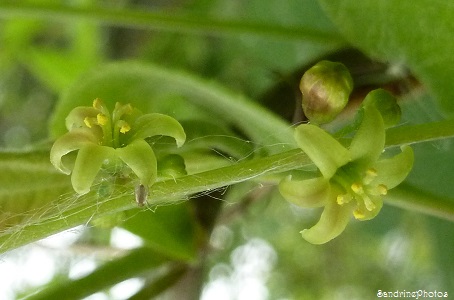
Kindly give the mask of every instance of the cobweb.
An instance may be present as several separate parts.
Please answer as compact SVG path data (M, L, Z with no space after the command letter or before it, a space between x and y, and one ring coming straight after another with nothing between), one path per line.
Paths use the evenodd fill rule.
M101 217L121 212L127 210L135 210L139 213L143 209L155 211L157 207L164 205L174 205L184 201L206 195L210 196L220 191L224 193L229 189L224 186L202 186L198 192L184 192L174 196L166 191L171 197L167 199L161 199L156 204L151 198L143 208L138 208L135 202L135 189L138 184L138 178L130 171L125 171L124 166L118 166L118 169L105 172L100 172L89 193L81 196L74 192L67 182L53 187L53 189L62 191L58 197L44 201L46 191L41 191L44 195L37 193L37 199L30 199L36 204L25 210L18 212L8 212L2 206L0 213L1 217L0 240L0 251L4 252L32 242L49 235L81 225L85 228L92 226L92 221ZM216 157L219 167L231 165L245 161L271 150L281 149L290 145L282 144L259 144L233 136L223 136L223 138L229 138L243 141L246 144L252 145L251 150L242 157L233 157L214 148L210 149L210 156ZM202 175L190 174L196 183L202 184L207 181ZM207 136L196 140L190 140L185 143L189 146L193 143L200 142L200 139L214 137ZM224 201L218 196L211 196L218 200ZM166 178L166 180L175 181L176 179ZM48 192L52 195L56 191ZM241 180L244 181L251 178Z

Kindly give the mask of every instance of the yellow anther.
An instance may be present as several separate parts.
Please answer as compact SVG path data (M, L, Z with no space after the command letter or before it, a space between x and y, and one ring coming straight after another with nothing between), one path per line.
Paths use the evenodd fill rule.
M376 206L372 201L370 198L365 195L363 198L365 206L368 211L371 211L375 209L376 207Z
M124 112L128 114L132 113L133 109L132 105L129 103L126 105L126 112Z
M357 194L362 194L364 193L362 185L358 183L353 183L351 186L352 191Z
M377 172L374 168L370 168L366 171L366 175L375 177L377 176Z
M363 181L363 183L367 185L368 184L372 182L377 176L378 175L376 170L373 168L369 168L366 172Z
M101 100L99 98L95 98L97 99L94 99L92 106L93 104L93 108L98 109L100 109L103 104Z
M92 128L92 123L91 125L90 119L89 117L85 117L84 119L84 123L88 128Z
M120 128L120 132L124 134L129 131L130 131L131 128L129 124L125 122L124 122Z
M108 121L108 120L107 116L104 115L100 113L98 114L97 115L97 123L100 125L106 125Z
M387 186L383 184L379 184L377 187L377 189L380 195L386 195L388 191L387 187L385 187Z
M353 198L350 194L346 193L347 194L339 194L336 199L336 202L340 205L342 205L350 202Z
M355 210L354 209L353 214L356 219L363 219L365 216L363 212L362 212L359 208Z
M336 199L337 204L341 205L345 203L344 201L345 199L344 200L344 195L338 195Z

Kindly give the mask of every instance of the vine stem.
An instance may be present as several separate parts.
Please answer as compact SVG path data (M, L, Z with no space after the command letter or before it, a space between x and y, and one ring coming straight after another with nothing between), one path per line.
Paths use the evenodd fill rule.
M205 192L226 186L253 179L258 179L263 176L279 173L311 165L310 159L299 149L293 149L273 155L246 160L224 167L165 181L157 182L151 187L149 195L149 204L154 205L167 204L191 198L194 194ZM65 199L57 200L50 209L47 205L42 214L35 212L40 217L35 220L29 220L24 224L18 224L0 233L0 253L48 236L51 234L83 224L95 217L98 217L134 208L135 204L132 193L127 191L134 190L132 184L124 186L117 186L111 197L100 200L95 191L81 197L70 207L65 208ZM454 221L454 201L450 199L441 199L429 194L418 191L411 187L403 185L392 190L389 195L389 199L384 198L389 204L421 212ZM404 126L388 130L386 143L387 147L393 147L405 144L417 143L454 137L454 120L451 120L421 125ZM70 188L69 176L68 181L68 188Z
M271 38L294 40L308 40L326 45L335 45L340 46L346 43L344 39L338 34L331 32L321 31L314 28L302 27L293 27L276 24L254 23L237 20L232 20L210 19L195 15L184 14L172 12L143 11L127 9L116 9L93 7L74 7L51 4L41 4L19 3L13 2L0 3L0 16L7 18L15 18L22 17L40 19L66 20L79 19L93 21L105 24L135 28L154 29L158 29L179 32L191 32L209 34L246 34Z

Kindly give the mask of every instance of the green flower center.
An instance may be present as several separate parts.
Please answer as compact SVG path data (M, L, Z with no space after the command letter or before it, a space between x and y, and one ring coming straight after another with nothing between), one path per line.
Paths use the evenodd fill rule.
M121 138L121 134L124 134L131 130L130 124L123 118L126 116L132 114L133 110L132 106L129 104L123 105L117 102L111 115L108 109L100 99L95 99L93 102L93 106L99 113L94 117L85 116L84 123L89 128L93 128L93 126L99 126L102 131L102 140L101 145L108 146L115 148L123 147L125 144Z
M372 212L378 208L375 202L376 199L383 195L387 194L388 189L385 184L377 183L375 179L376 179L378 175L376 170L372 168L367 169L365 172L358 172L352 168L344 168L339 169L337 173L333 176L332 181L341 187L341 192L337 195L336 200L339 205L343 205L351 202L352 201L356 201L356 208L353 212L354 217L357 219L363 219Z

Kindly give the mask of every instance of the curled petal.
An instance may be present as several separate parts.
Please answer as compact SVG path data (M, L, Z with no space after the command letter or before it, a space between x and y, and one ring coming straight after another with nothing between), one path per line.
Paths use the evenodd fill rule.
M296 180L291 180L291 176L285 178L280 182L279 186L279 190L282 196L288 201L302 207L320 207L326 204L329 198L330 194L330 185L328 180L322 177L315 178L298 181Z
M323 244L333 239L342 233L347 225L351 217L352 207L351 203L342 205L342 206L331 200L325 207L325 208L318 223L311 228L300 231L304 239L313 244Z
M114 149L110 147L100 146L92 143L83 146L79 151L76 159L74 168L72 173L71 180L74 190L79 194L85 194L89 192L92 184L104 161L114 154Z
M376 170L378 175L374 182L385 185L387 189L391 189L400 184L408 175L412 168L414 160L414 156L412 148L409 146L402 146L401 148L402 152L398 154L391 158L387 159L380 160L376 163L374 167Z
M295 133L295 139L298 145L309 157L319 169L325 179L329 179L336 173L337 169L350 161L351 157L350 152L328 133L322 129L316 126L308 124L297 126Z
M62 157L67 154L71 152L79 149L87 145L93 144L96 145L98 141L97 136L91 131L87 128L79 128L71 131L62 136L56 140L51 149L50 154L50 160L54 167L63 173L70 174L70 170L62 164Z
M385 143L385 129L383 120L380 113L375 106L369 105L363 107L364 113L363 120L349 147L352 158L356 163L363 167L366 167L375 162L379 157L383 151Z
M146 141L142 140L135 140L128 145L122 148L115 149L116 152L119 158L130 167L140 180L140 184L142 184L147 187L155 182L157 177L157 163L156 158L154 152L151 147Z
M370 198L373 203L375 207L371 210L368 210L365 205L364 202L359 202L358 207L354 210L353 214L357 220L363 221L370 220L376 217L380 211L383 205L383 201L382 201L381 197L374 196Z
M69 131L75 128L84 127L86 127L85 120L87 118L96 118L96 117L99 112L98 110L92 107L76 107L69 113L65 120L66 127Z
M153 113L151 114L147 114L139 117L133 126L134 130L132 134L131 140L139 139L143 139L154 136L158 135L162 135L169 136L175 138L178 147L182 146L186 139L186 135L183 128L179 122L173 118L169 116L157 113Z

